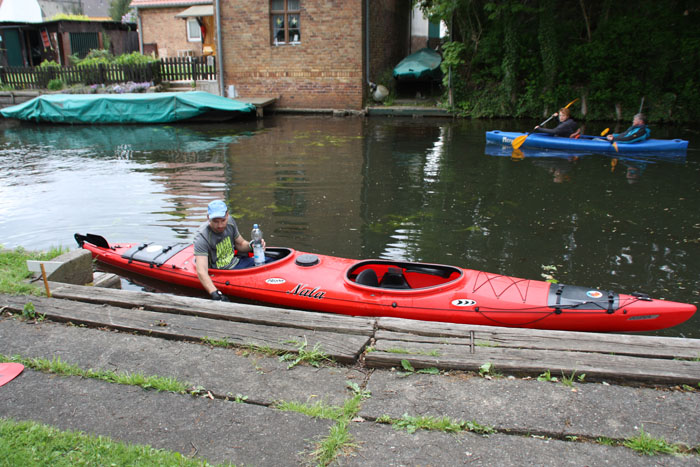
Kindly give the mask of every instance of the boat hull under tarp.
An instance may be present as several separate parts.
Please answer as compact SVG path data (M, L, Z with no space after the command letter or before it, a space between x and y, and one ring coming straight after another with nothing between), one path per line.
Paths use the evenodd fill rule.
M255 106L201 91L185 92L105 94L58 94L42 95L24 103L0 110L3 116L27 121L76 124L134 124L165 123L192 120L223 120L235 118L248 114L255 115Z
M434 80L440 78L441 74L440 66L442 59L439 53L429 48L424 48L404 58L393 70L393 77L399 80L426 81Z

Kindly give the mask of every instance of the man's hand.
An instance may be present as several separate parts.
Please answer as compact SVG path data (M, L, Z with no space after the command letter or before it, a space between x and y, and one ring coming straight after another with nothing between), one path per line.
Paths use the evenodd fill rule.
M220 301L225 302L229 302L229 299L223 294L218 290L216 290L211 293L211 296L212 300Z

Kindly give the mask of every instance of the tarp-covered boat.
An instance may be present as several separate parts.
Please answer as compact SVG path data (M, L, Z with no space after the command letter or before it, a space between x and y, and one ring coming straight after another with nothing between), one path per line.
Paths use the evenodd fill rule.
M616 152L620 153L665 152L686 153L689 141L678 139L669 140L655 139L649 139L645 141L634 143L616 142L617 150L611 142L602 137L585 135L577 139L553 136L549 134L537 133L506 132L498 130L486 131L486 143L505 145L511 145L517 137L528 135L520 148L536 148L603 153Z
M431 321L528 328L581 331L648 331L675 326L689 319L697 311L694 305L654 299L640 293L627 295L605 290L523 279L446 265L380 260L357 260L298 252L289 248L266 248L266 255L275 260L262 266L239 270L210 270L210 275L216 287L226 295L294 308L359 316L386 316ZM181 286L200 289L191 242L164 246L153 243L108 243L102 236L75 234L78 244L91 252L97 261L129 272Z
M440 78L441 74L440 66L442 59L439 53L429 48L424 48L406 57L397 64L393 71L393 77L400 80L428 81Z
M58 94L42 95L24 103L2 109L0 113L7 118L14 118L28 121L79 124L163 123L197 119L202 120L225 120L255 112L255 106L201 91L186 92L111 94Z

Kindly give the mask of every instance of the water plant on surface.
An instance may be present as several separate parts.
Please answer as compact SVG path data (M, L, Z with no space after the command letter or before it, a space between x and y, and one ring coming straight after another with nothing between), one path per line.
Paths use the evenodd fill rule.
M668 443L667 441L662 438L658 439L652 437L641 427L637 436L624 440L622 444L627 447L636 451L644 455L669 454L676 455L681 453L682 449L680 445Z
M332 362L332 360L321 348L320 343L316 343L310 351L307 348L308 343L305 337L304 342L299 342L294 340L285 342L287 343L291 343L297 346L297 353L285 353L279 357L279 360L285 362L292 362L287 365L288 370L303 362L304 362L318 368L324 361L328 362Z
M553 265L541 265L542 270L544 271L541 275L545 280L546 282L555 283L555 284L559 282L554 276L554 273L558 272L557 271L557 267Z
M0 465L62 465L66 466L79 465L165 465L186 467L193 466L211 466L205 459L189 459L178 452L155 449L147 445L128 444L115 441L107 437L90 435L74 431L62 431L50 426L38 423L0 418Z

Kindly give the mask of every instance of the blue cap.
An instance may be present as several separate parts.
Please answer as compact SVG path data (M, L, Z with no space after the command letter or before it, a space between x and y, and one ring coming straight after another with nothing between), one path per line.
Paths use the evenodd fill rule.
M208 216L210 219L217 218L222 218L226 216L228 209L226 205L222 200L216 200L209 203L208 208Z

